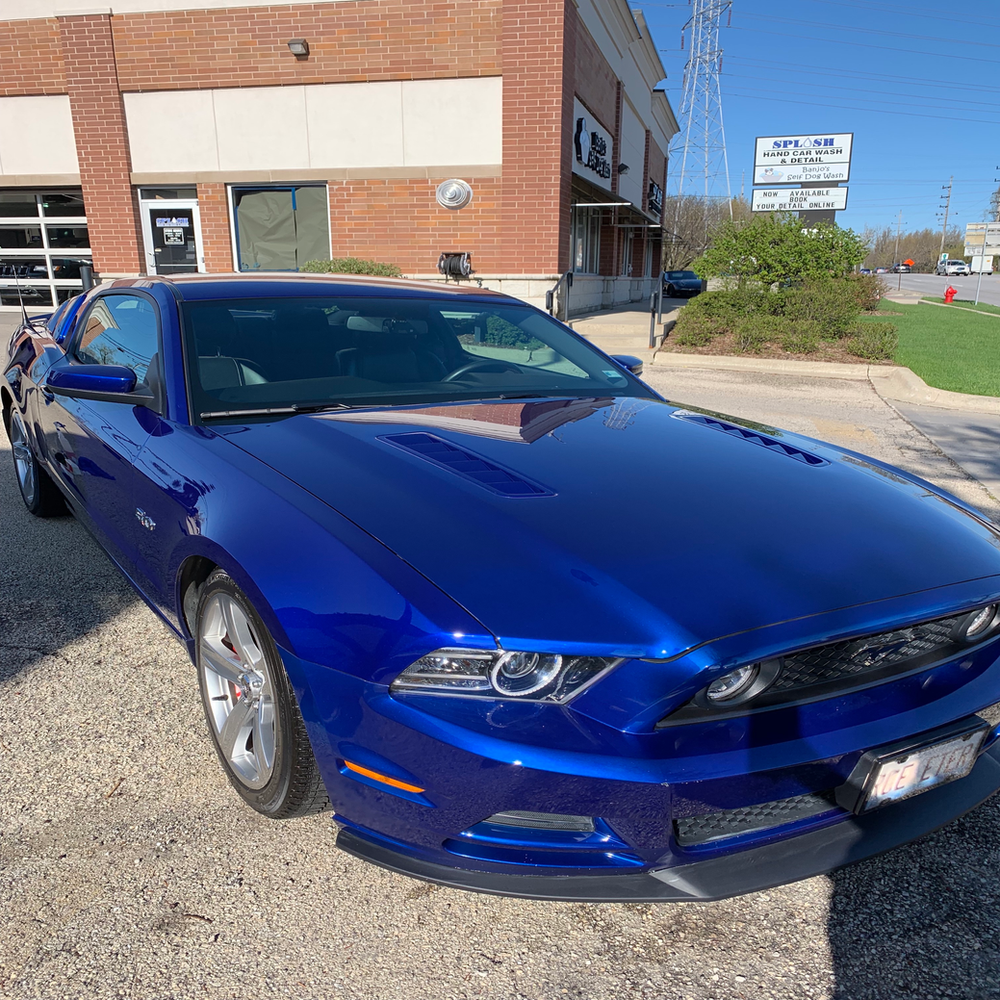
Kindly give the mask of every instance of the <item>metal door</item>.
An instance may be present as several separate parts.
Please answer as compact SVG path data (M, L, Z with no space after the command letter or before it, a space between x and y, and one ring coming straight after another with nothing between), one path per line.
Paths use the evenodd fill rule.
M171 201L158 199L140 202L147 268L148 273L164 275L191 272L205 272L205 265L197 201Z

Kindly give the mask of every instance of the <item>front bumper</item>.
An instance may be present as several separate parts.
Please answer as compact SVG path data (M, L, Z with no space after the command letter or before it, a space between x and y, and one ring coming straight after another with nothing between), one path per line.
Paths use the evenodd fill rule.
M593 902L656 902L711 901L762 890L818 875L889 850L935 831L972 809L1000 789L1000 744L995 744L981 755L969 776L866 815L851 816L832 825L742 851L675 866L615 874L569 875L524 875L460 869L408 856L356 829L341 828L336 844L348 853L395 872L450 887L498 895L558 901Z

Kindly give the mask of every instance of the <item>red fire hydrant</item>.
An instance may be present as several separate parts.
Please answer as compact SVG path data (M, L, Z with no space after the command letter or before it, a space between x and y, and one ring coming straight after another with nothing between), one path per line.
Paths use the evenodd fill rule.
M946 304L951 304L954 298L957 293L957 289L949 285L944 294L944 300Z

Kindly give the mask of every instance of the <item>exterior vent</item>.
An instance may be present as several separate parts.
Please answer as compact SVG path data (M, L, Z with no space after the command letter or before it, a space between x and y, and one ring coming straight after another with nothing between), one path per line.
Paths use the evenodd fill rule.
M472 452L459 447L435 435L421 432L380 436L380 440L421 458L443 469L461 476L499 496L510 498L553 497L554 492Z
M832 800L832 792L800 795L790 798L729 810L724 810L699 816L675 818L675 839L680 847L689 847L778 827L797 822L838 809Z
M829 465L829 461L811 453L802 450L771 437L719 419L688 411L675 411L674 417L705 426L744 440L813 467Z

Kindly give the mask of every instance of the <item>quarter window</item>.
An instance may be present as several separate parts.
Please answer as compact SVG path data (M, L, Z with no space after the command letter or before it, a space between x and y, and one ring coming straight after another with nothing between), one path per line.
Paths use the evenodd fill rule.
M155 308L151 302L143 297L128 295L108 295L97 300L91 308L85 320L75 354L80 362L88 364L122 365L133 370L139 382L144 380L152 358L158 349L158 320Z

